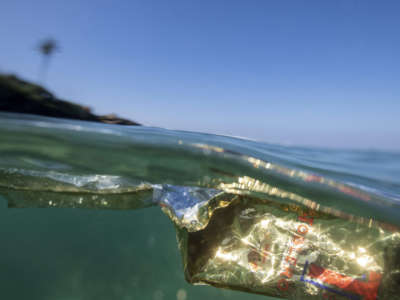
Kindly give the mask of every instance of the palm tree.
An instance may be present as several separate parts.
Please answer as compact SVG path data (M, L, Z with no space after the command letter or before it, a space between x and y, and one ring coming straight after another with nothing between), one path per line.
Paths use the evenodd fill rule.
M44 40L40 43L38 48L39 52L43 55L43 59L40 72L39 79L42 83L44 83L48 69L51 55L57 50L59 49L58 42L55 40L50 38L45 40Z

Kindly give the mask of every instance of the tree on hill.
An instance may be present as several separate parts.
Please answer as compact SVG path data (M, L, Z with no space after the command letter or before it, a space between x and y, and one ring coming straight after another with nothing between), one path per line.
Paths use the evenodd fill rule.
M51 57L54 52L59 49L59 46L57 41L53 39L49 38L49 39L44 40L40 43L38 48L39 52L43 55L43 59L42 64L40 70L39 80L43 83L45 82L46 76L48 71L50 60Z

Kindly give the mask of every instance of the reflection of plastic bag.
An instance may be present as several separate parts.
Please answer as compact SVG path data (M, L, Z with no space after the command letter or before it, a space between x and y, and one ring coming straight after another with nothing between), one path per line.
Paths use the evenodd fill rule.
M181 223L179 218L172 218L177 225L179 245L182 252L186 279L193 284L204 284L291 299L362 299L366 300L385 299L400 299L400 233L391 229L365 225L345 220L306 208L293 205L279 204L245 196L236 196L228 194L219 194L198 210L198 215L209 217L206 227L198 231ZM164 211L172 217L173 211L164 206Z

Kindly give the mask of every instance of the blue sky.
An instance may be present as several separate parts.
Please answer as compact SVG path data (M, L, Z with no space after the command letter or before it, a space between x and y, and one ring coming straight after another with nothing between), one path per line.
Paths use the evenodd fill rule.
M337 0L333 1L234 1L189 1L34 1L6 0L0 6L0 71L16 73L29 80L37 80L41 58L34 48L42 38L53 37L59 41L62 49L53 56L46 82L47 87L58 96L90 106L98 113L115 113L149 125L170 128L240 136L276 143L330 147L400 149L400 1Z

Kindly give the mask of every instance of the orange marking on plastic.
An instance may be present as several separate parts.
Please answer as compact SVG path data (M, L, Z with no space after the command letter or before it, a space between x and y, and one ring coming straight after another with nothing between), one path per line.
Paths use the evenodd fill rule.
M292 275L292 271L290 267L287 267L285 271L280 274L282 277L283 275L286 276L287 278L291 278L293 274Z

